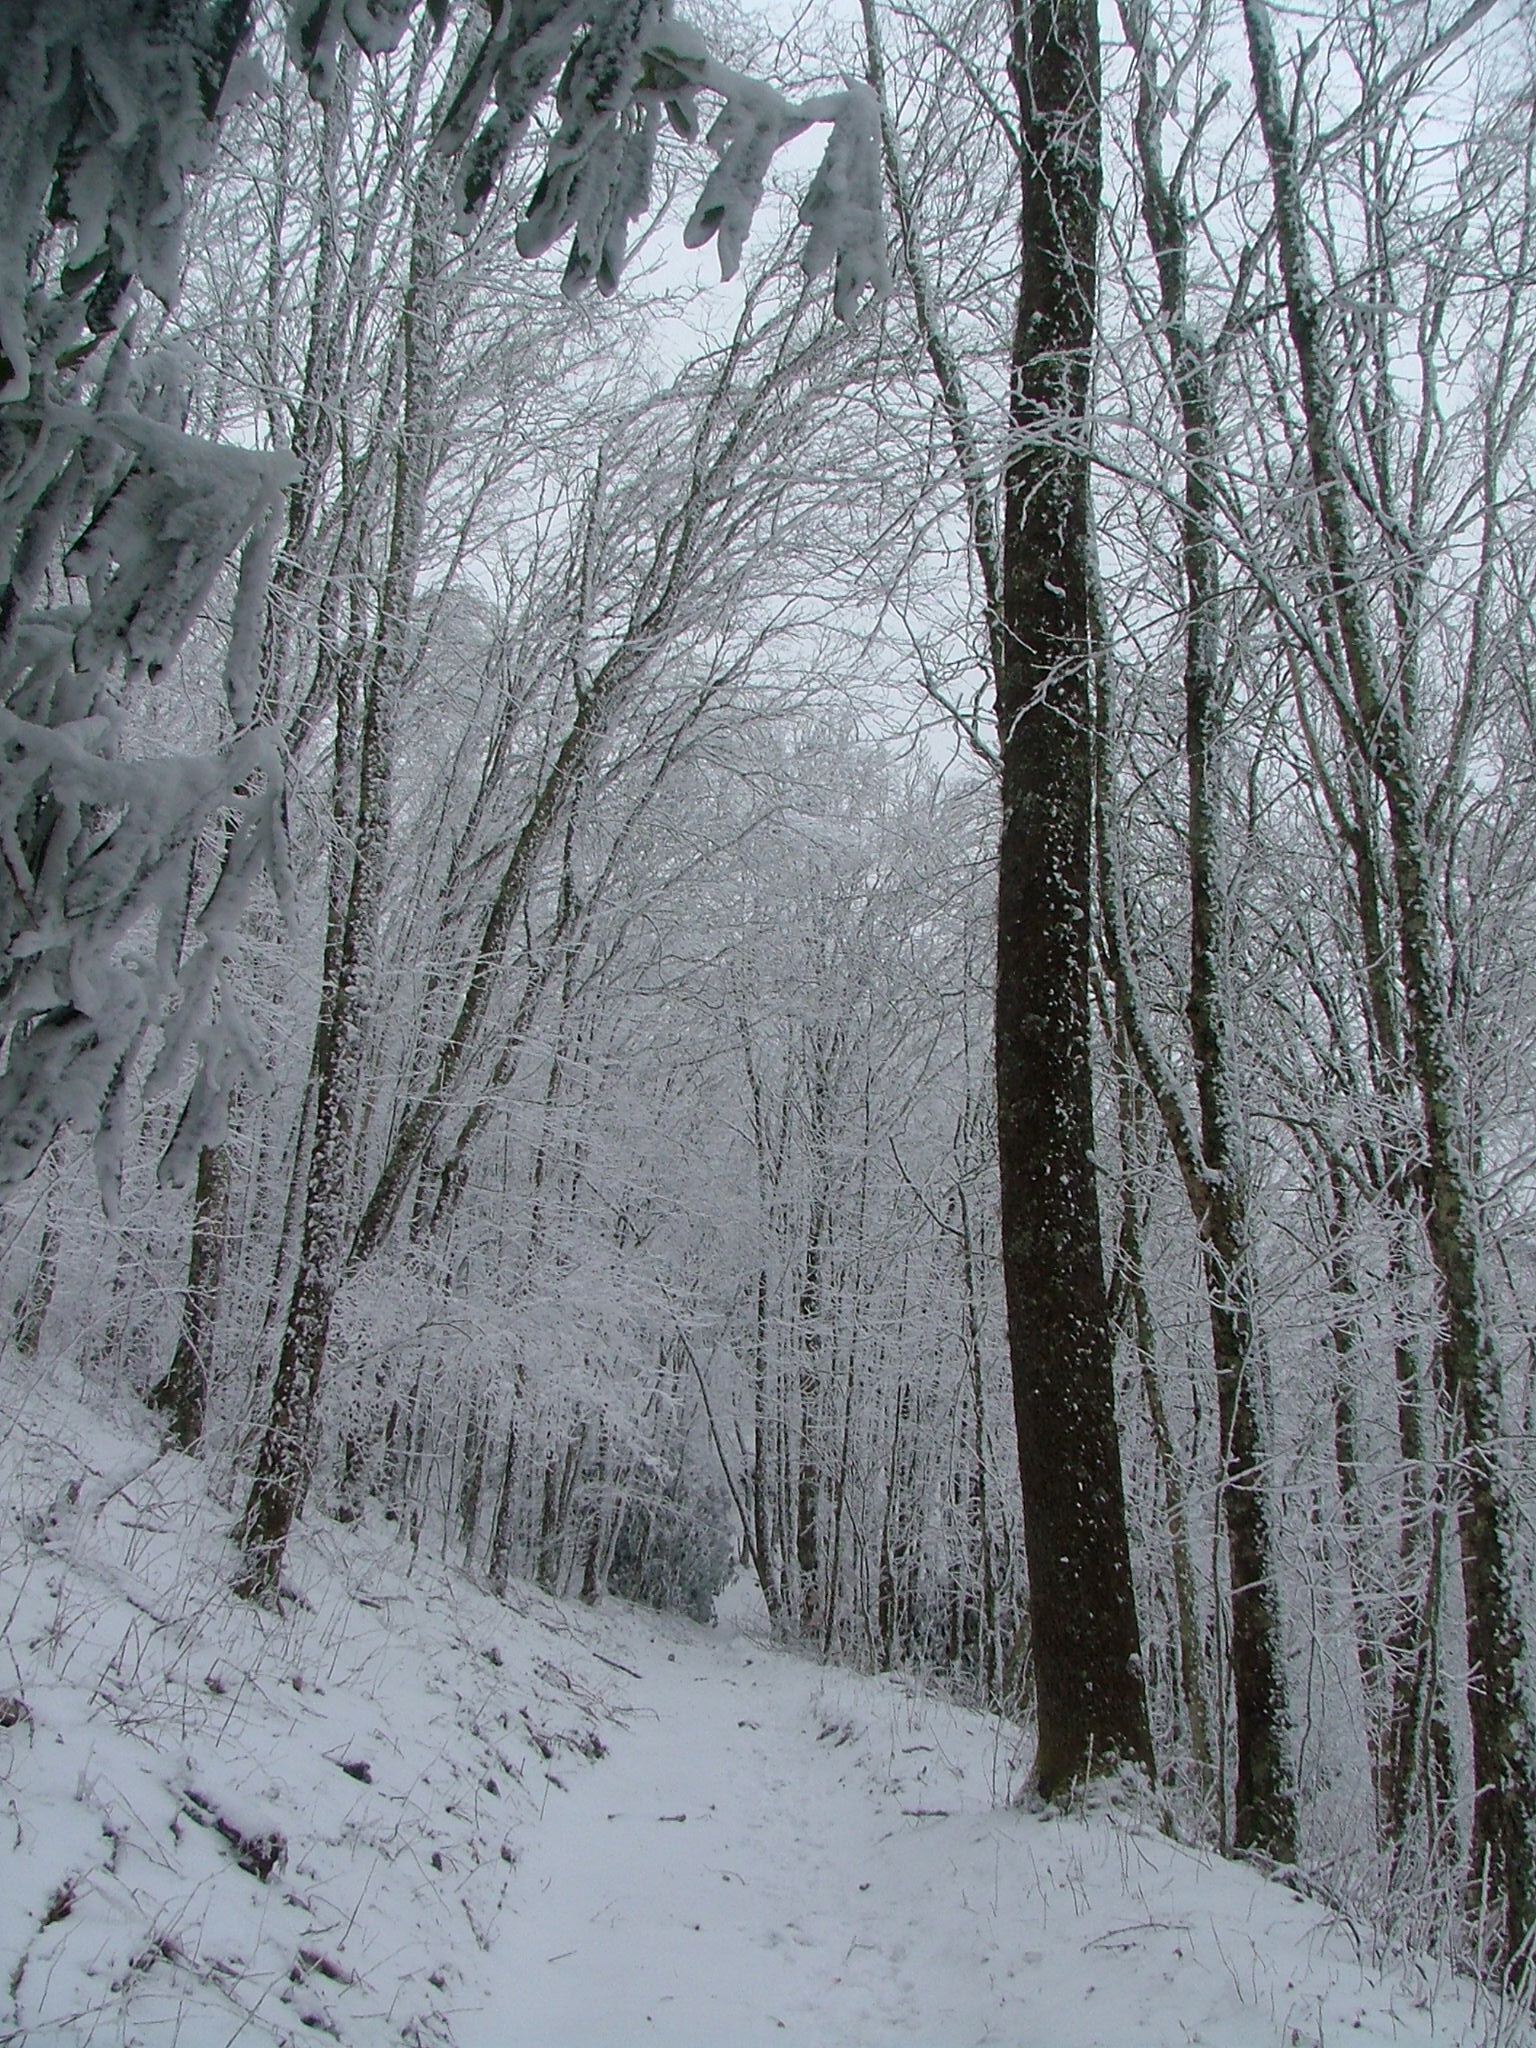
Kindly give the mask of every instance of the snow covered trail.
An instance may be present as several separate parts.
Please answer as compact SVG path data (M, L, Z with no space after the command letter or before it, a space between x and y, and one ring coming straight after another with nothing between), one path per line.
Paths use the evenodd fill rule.
M904 1701L893 1689L884 1701L892 1725L869 1732L828 1673L737 1635L718 1645L694 1631L634 1620L619 1640L637 1660L609 1760L568 1787L556 1825L539 1829L524 1858L512 1923L499 1948L494 1976L518 2005L536 2004L543 2041L619 2045L642 2037L675 2044L916 2038L1011 2039L986 1960L914 1894L912 1846L927 1822L906 1818L869 1769L888 1736L912 1765L911 1782L933 1806L953 1801L953 1779L930 1729L903 1729Z
M464 2044L507 2042L508 2015L526 2015L526 2041L614 2048L652 2039L682 2048L788 2041L851 2048L898 2042L1087 2048L1208 2043L1217 2048L1477 2038L1483 2024L1450 1983L1373 1981L1348 1930L1249 1871L1194 1854L1109 1815L1063 1820L1006 1804L1010 1760L997 1725L886 1680L834 1673L739 1634L615 1612L604 1618L605 1654L631 1665L610 1758L550 1793L550 1809L522 1859L509 1925L491 1959L486 2012L457 2022Z

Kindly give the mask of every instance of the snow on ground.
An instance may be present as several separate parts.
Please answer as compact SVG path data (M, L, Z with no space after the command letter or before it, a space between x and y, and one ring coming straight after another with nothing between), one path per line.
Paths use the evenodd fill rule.
M384 1525L345 1531L317 1517L298 1533L289 1571L297 1597L278 1619L228 1596L230 1504L210 1501L199 1465L157 1452L152 1430L132 1411L114 1425L11 1360L0 1374L0 2042L266 2047L309 2040L474 2048L704 2048L1007 2044L1012 2048L1323 2048L1338 2043L1479 2043L1520 2038L1489 2002L1427 1963L1374 1974L1351 1927L1250 1871L1177 1846L1127 1812L1060 1818L1008 1803L1023 1774L1013 1729L896 1681L834 1671L770 1648L744 1597L710 1630L613 1602L589 1612L523 1590L502 1605Z

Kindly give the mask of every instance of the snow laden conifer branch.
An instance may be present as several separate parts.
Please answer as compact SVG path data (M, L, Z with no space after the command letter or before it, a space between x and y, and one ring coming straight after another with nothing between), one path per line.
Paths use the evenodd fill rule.
M831 125L824 160L801 205L800 218L809 231L801 262L812 279L833 269L835 311L850 322L867 296L883 297L890 283L882 214L877 103L865 84L846 80L840 90L795 105L773 86L720 63L697 32L673 16L665 0L490 0L466 16L452 73L460 82L439 112L433 146L457 158L462 225L472 224L552 87L555 120L542 171L515 239L520 253L531 258L571 237L563 289L615 291L626 259L629 228L650 209L656 145L663 119L689 141L701 135L700 95L722 103L704 138L717 159L683 234L689 248L717 239L723 277L734 275L776 151L813 125ZM395 46L419 0L290 0L289 49L320 98L331 91L344 37L372 56ZM446 0L425 0L439 29L450 11Z
M120 325L136 280L171 304L180 282L183 225L188 185L207 165L215 118L236 96L260 83L260 70L239 57L250 27L250 0L7 0L0 84L0 406L26 401L32 375L74 365L99 337Z
M169 1091L189 1062L197 1074L164 1170L180 1180L239 1079L257 1074L246 1027L223 984L237 931L257 887L270 878L285 892L281 769L274 744L254 720L255 644L265 587L264 558L289 472L286 460L204 442L154 414L177 406L176 382L118 345L92 404L48 404L27 447L13 425L5 440L28 457L0 495L0 560L9 570L6 625L0 644L0 1021L8 1049L0 1084L0 1187L26 1177L64 1122L95 1133L98 1171L108 1197L117 1179L125 1083L150 1031L162 1032L148 1087ZM183 644L221 568L246 545L224 669L226 743L202 752L147 751L139 742L133 709ZM60 545L66 602L24 605L40 540Z
M255 74L241 59L250 13L241 0L18 0L8 9L0 94L0 876L0 1187L26 1177L66 1122L93 1136L104 1198L115 1190L131 1078L158 1042L145 1087L168 1094L194 1076L163 1170L181 1179L204 1138L218 1132L231 1089L257 1066L226 969L255 891L285 884L280 759L257 717L259 649L270 548L291 468L285 457L214 444L187 432L188 367L167 354L135 356L129 319L138 283L170 303L179 287L187 191L207 163L216 116ZM187 657L187 680L211 682L190 720L174 725L157 713L158 679L183 652L216 583L237 553L243 555L223 661L200 648Z

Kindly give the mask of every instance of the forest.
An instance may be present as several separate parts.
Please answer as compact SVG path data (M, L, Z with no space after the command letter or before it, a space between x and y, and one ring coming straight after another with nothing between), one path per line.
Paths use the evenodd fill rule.
M224 1519L223 1597L281 1615L296 1528L382 1531L399 1564L430 1557L494 1600L634 1601L705 1624L744 1573L773 1640L832 1669L904 1675L1029 1733L1033 1799L1130 1798L1175 1840L1243 1858L1395 1942L1528 1996L1536 1929L1536 38L1518 0L878 0L769 14L630 0L10 0L0 10L0 1426L64 1383L195 1466Z

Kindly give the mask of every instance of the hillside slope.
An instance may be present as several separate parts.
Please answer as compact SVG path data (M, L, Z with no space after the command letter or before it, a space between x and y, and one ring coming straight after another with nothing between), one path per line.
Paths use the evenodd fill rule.
M1373 1973L1350 1927L1251 1872L1178 1847L1128 1814L1046 1817L1008 1803L1022 1776L1012 1729L898 1682L836 1672L768 1647L741 1598L712 1630L622 1605L574 1610L525 1589L504 1606L385 1527L342 1530L317 1517L299 1533L290 1567L296 1597L278 1619L229 1598L228 1507L210 1499L198 1464L165 1455L132 1410L111 1426L44 1376L20 1377L12 1361L0 1371L0 1987L0 2042L268 2046L296 2041L592 2048L918 2043L1093 2048L1518 2040L1510 2017L1428 1964Z

